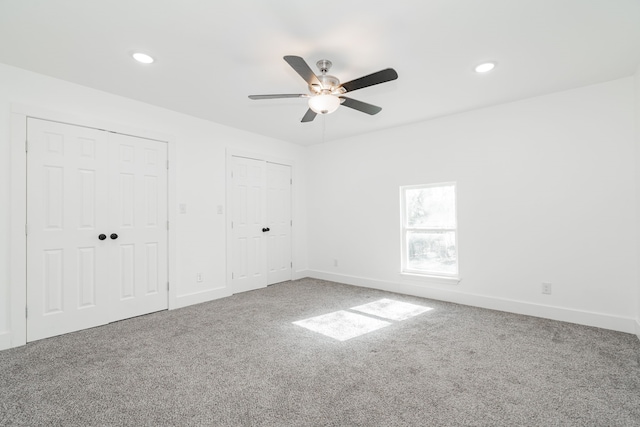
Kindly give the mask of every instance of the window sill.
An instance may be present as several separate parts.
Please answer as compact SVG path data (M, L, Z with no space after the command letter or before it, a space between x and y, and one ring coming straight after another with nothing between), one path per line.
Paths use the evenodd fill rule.
M462 278L455 276L439 276L408 272L401 272L400 274L402 279L409 281L416 281L436 284L455 285L459 284Z

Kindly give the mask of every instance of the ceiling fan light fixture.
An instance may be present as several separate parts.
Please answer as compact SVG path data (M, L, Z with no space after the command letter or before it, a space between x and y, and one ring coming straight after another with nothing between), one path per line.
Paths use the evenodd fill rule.
M146 54L140 52L136 52L132 54L132 57L137 61L144 64L150 64L154 62L154 59L150 56Z
M490 71L494 69L497 63L493 62L487 62L479 65L475 67L475 71L478 73L485 73Z
M309 108L313 111L319 114L329 114L337 110L340 104L340 100L337 96L329 94L322 94L311 97L308 102Z

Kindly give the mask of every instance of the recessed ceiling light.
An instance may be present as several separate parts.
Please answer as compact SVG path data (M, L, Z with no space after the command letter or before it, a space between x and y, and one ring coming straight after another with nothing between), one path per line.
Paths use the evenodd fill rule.
M484 73L490 71L495 68L496 64L493 62L488 62L479 65L475 67L475 71L479 73Z
M150 56L146 54L137 52L138 53L133 53L132 55L134 59L141 63L148 64L153 63L154 59Z

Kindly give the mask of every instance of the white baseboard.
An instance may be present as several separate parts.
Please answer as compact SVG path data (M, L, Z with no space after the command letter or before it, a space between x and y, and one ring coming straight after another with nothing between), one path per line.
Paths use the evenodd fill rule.
M310 271L308 270L297 270L299 271L294 271L293 274L292 280L298 280L303 278L310 277Z
M224 287L184 295L176 296L176 306L173 308L180 308L221 298L227 297L232 295L228 288Z
M307 277L337 282L352 285L416 296L495 310L591 326L628 333L635 333L640 337L640 325L635 319L622 317L601 313L584 311L566 308L542 305L520 301L486 296L434 287L422 286L405 283L397 283L314 270L307 270Z

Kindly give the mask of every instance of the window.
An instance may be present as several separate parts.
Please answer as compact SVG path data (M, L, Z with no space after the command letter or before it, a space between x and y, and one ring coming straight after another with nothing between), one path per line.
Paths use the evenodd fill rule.
M432 276L458 277L457 221L456 216L456 187L455 183L436 184L401 187L402 233L402 272Z

